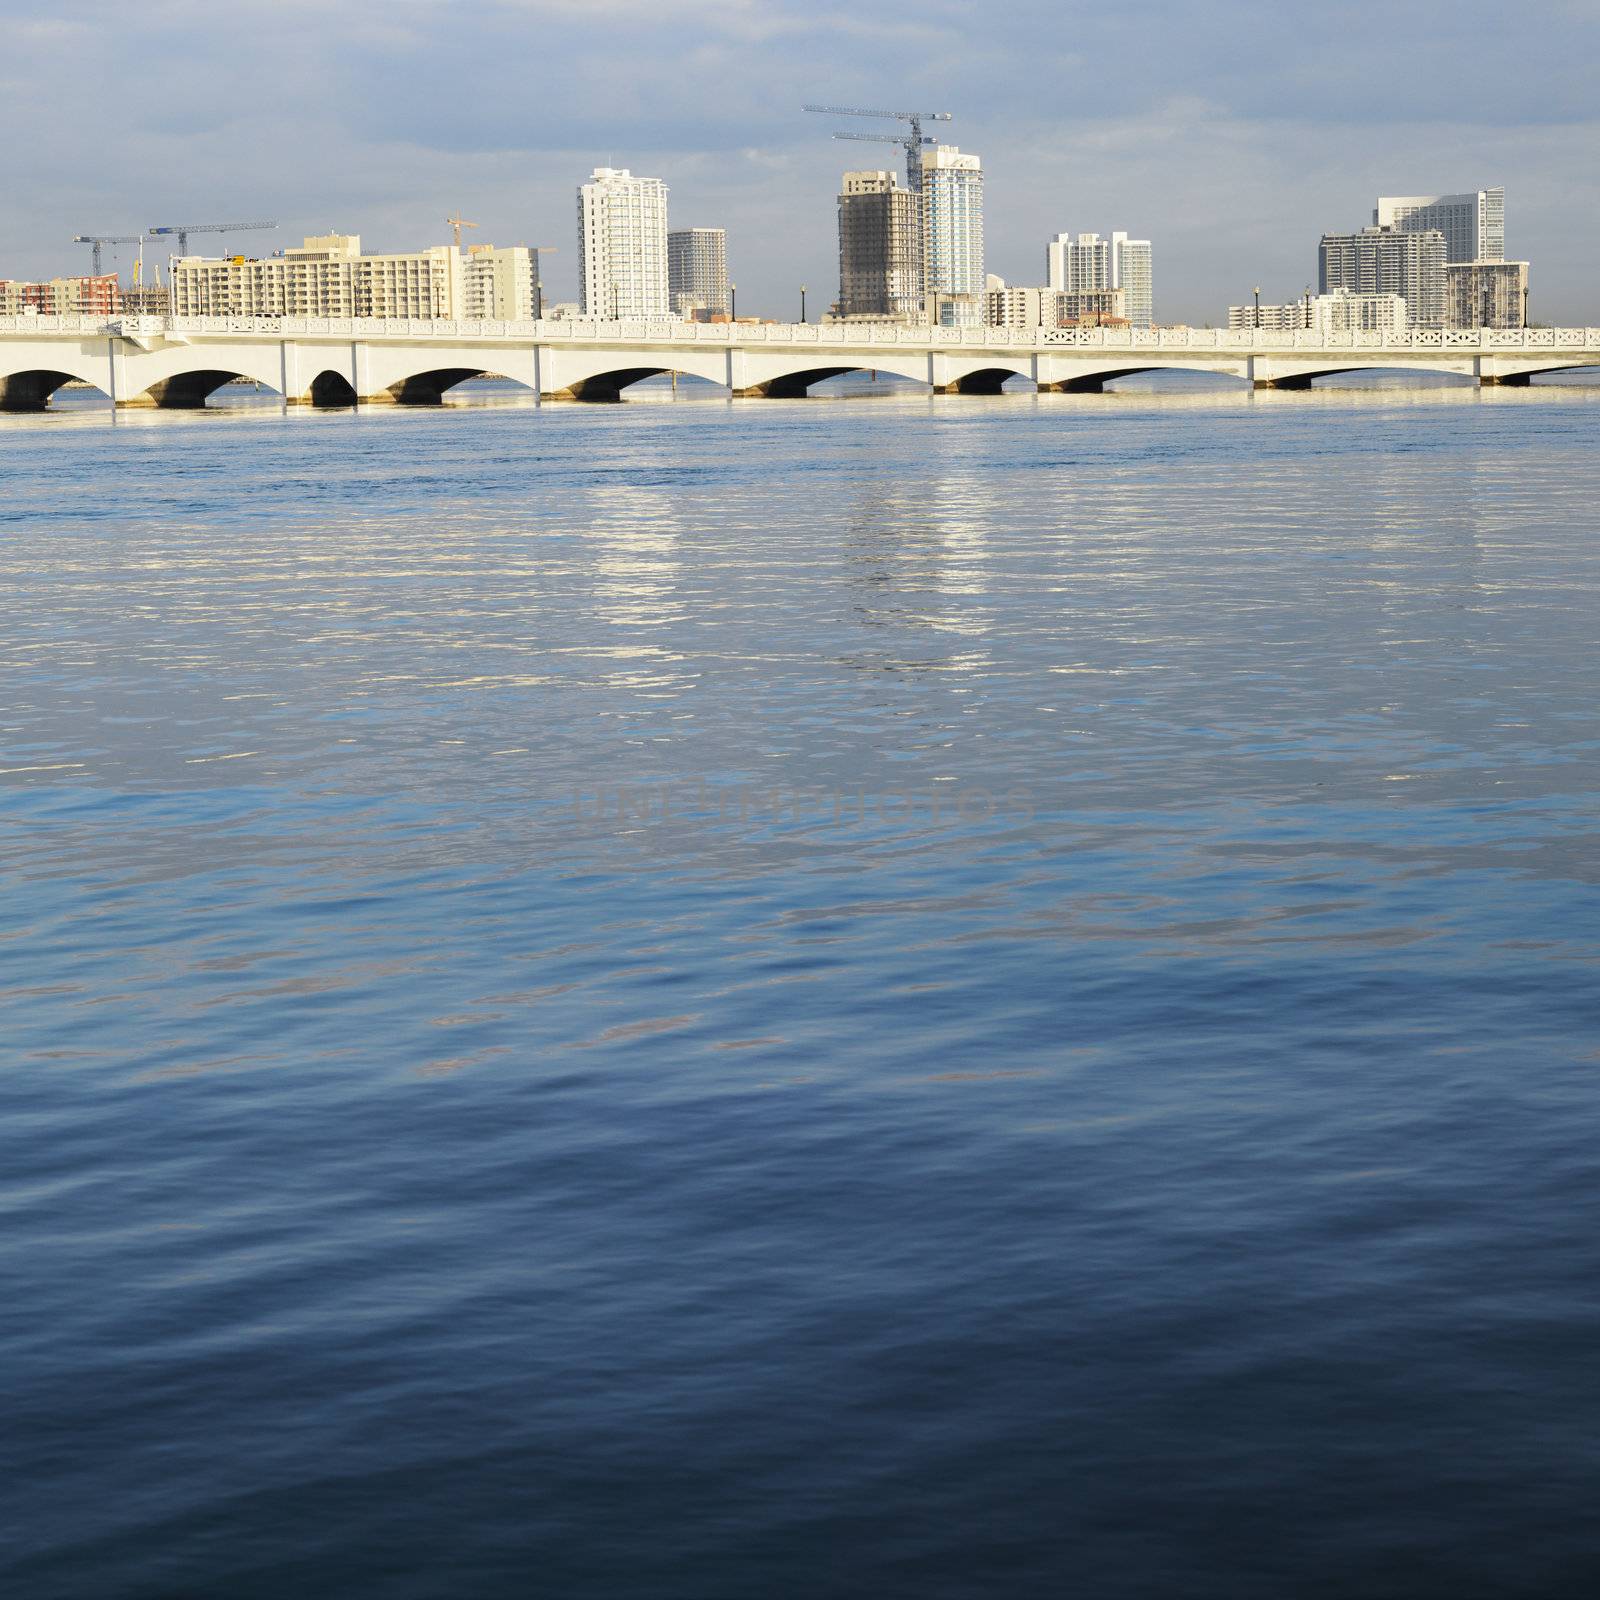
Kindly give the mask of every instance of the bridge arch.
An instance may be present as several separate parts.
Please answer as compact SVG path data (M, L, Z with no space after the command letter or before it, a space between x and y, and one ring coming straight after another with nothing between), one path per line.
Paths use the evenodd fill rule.
M1497 361L1493 363L1493 370L1484 370L1482 380L1486 385L1527 387L1535 376L1586 371L1593 372L1600 371L1600 359L1574 360L1569 357L1562 357L1551 360L1533 360Z
M1075 363L1069 371L1057 368L1052 375L1041 374L1040 389L1058 393L1102 393L1106 384L1117 379L1152 373L1172 372L1218 378L1245 379L1247 375L1244 362L1214 363L1174 361L1124 362L1103 366Z
M853 372L879 372L925 384L930 382L929 356L886 348L880 356L876 351L869 355L829 351L783 352L747 350L742 353L742 361L735 369L735 395L780 398L803 398L811 386Z
M659 351L638 351L625 346L620 349L548 348L542 352L538 367L528 374L528 381L536 381L545 397L614 403L622 398L622 390L648 378L673 375L697 378L719 386L727 386L729 357L725 349L666 349ZM517 376L515 369L500 368Z
M962 395L996 395L1001 393L1007 381L1014 378L1026 378L1032 383L1031 364L1023 362L987 362L973 364L970 370L941 384L935 384L935 393L954 393Z
M478 378L501 377L525 389L532 387L513 374L505 373L498 366L472 365L434 367L429 370L413 373L389 385L385 395L402 405L439 405L447 392L461 384Z
M328 408L344 408L356 406L359 398L347 375L330 368L324 368L313 378L305 393L305 401L314 406Z
M54 367L33 367L0 376L0 411L42 411L48 409L52 396L66 384L74 382L86 383L108 401L110 397L103 386L105 374L100 374L95 377Z
M118 394L119 405L168 409L196 409L204 407L211 394L239 377L281 395L282 377L277 345L252 346L241 341L218 351L178 344L129 356L119 363L119 372L137 373L137 380L130 381L128 394Z

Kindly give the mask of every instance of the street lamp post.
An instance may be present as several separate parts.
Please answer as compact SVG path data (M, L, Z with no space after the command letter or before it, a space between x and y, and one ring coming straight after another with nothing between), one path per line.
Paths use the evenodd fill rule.
M800 320L802 324L807 323L807 306L806 302L807 292L807 287L804 285L800 285Z
M737 323L737 284L729 283L730 307L730 322Z
M1253 326L1258 332L1261 326L1261 320L1260 301L1261 289L1258 284L1254 289L1254 313Z
M554 253L559 247L547 246L531 247L533 266L533 308L534 320L542 320L543 305L540 260L541 253Z

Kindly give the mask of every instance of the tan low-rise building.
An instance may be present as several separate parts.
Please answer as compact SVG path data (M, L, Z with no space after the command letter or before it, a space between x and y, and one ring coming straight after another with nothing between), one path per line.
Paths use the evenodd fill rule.
M113 315L122 309L122 294L115 273L93 276L75 276L42 281L0 280L0 315Z

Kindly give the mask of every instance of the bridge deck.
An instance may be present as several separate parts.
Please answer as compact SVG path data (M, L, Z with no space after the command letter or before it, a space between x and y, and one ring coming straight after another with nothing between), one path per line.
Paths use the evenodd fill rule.
M627 385L660 372L700 377L741 395L792 395L837 372L874 370L925 383L937 392L992 392L1009 377L1023 378L1043 390L1091 390L1136 371L1188 371L1233 377L1263 387L1306 387L1318 375L1396 369L1453 374L1487 384L1526 383L1534 373L1600 366L1600 329L1417 330L1388 334L1209 329L955 329L838 324L698 324L669 321L495 321L303 318L115 318L16 316L0 318L0 407L35 408L62 384L74 380L101 388L118 404L193 406L235 376L276 389L288 403L436 403L448 387L484 372L502 373L552 398L616 399Z

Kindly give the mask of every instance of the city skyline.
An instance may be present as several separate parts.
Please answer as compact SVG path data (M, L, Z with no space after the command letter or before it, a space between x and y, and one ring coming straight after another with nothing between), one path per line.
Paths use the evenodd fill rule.
M1515 198L1513 255L1536 262L1533 314L1544 322L1592 319L1599 210L1587 159L1598 126L1581 81L1600 35L1594 4L1550 6L1521 27L1536 68L1486 56L1471 40L1478 6L1415 5L1397 16L1360 3L1306 11L1292 52L1238 52L1233 8L1162 4L1121 19L1085 9L1067 30L1071 47L1050 45L1057 9L1022 3L977 29L959 7L933 3L912 22L860 16L841 6L550 4L384 10L357 0L332 17L307 5L286 30L282 8L247 2L220 16L182 0L160 0L134 14L84 4L9 26L0 126L37 154L12 180L0 230L0 260L15 278L87 271L87 249L67 242L79 231L125 232L170 216L273 215L281 221L273 248L337 228L361 233L373 250L413 249L448 238L441 219L458 208L497 242L559 245L543 266L550 300L578 298L571 226L573 184L601 164L663 177L676 219L724 225L737 256L742 311L786 315L799 284L832 281L839 174L856 163L800 105L819 95L845 103L934 105L957 114L944 138L983 155L987 268L1014 283L1036 281L1039 240L1094 216L1155 242L1161 256L1160 316L1203 323L1259 282L1273 301L1293 297L1314 273L1316 238L1365 223L1375 196L1452 192L1502 182ZM1389 49L1374 50L1362 20L1383 16ZM540 94L525 93L528 63L539 64Z

